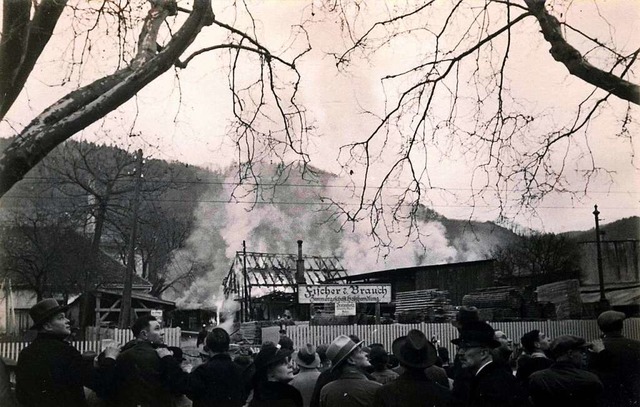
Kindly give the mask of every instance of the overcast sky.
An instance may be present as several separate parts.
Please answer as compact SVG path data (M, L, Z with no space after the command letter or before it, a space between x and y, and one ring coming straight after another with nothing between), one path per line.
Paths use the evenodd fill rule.
M219 169L235 163L234 145L226 134L231 119L230 101L225 70L226 55L207 54L196 60L184 71L179 72L179 84L172 70L148 86L133 100L74 138L110 142L131 150L142 147L147 155L168 160L175 160ZM344 51L346 43L335 21L326 20L308 26L312 51L297 64L302 76L299 99L315 129L308 149L312 165L339 174L340 168L336 160L339 146L367 135L377 123L362 110L383 114L383 96L379 78L413 60L424 45L408 41L378 55L369 61L354 62L346 72L337 72L333 58L326 53ZM632 107L632 113L636 121L631 126L631 140L612 137L618 117L600 117L590 129L588 139L577 142L577 148L591 148L596 165L615 172L613 184L602 178L591 184L586 196L579 200L564 195L552 194L539 205L537 213L508 211L513 221L528 227L555 232L576 229L587 229L593 226L593 205L598 203L604 223L628 216L639 215L640 181L637 161L633 161L638 152L638 143L631 142L637 133L637 107ZM112 42L104 40L94 42L91 49L92 57L82 70L71 67L70 19L63 22L22 94L0 127L2 136L12 136L35 115L78 85L114 71L115 63ZM548 54L548 46L537 32L534 19L529 20L515 40L520 42L511 55L511 87L515 97L524 99L540 111L546 111L553 120L562 120L562 106L575 105L593 89L572 76ZM566 17L568 21L596 38L612 37L627 50L638 49L639 2L624 0L596 1L576 0ZM467 200L471 165L454 153L448 158L433 152L429 169L433 184L457 192L459 199L431 196L434 209L448 217L494 220L497 215L497 203L487 199L471 207ZM259 22L257 28L259 39L272 49L284 49L290 37L290 28L310 13L309 1L279 1L249 2L253 14ZM220 39L216 30L205 28L193 48L209 45ZM232 23L234 16L217 1L213 1L214 11L219 19ZM356 28L361 32L376 15L376 10L370 8ZM579 164L575 165L577 172L570 175L578 191L584 189ZM626 104L612 99L611 108L623 114ZM143 135L137 138L127 137L130 129ZM133 30L128 37L135 39L138 33ZM385 3L375 1L381 9Z

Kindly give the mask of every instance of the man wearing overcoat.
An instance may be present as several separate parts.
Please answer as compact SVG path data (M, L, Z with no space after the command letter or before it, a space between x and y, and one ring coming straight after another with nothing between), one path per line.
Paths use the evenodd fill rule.
M36 339L28 346L20 352L16 372L16 395L21 406L26 407L77 407L87 406L83 386L91 388L101 395L113 379L115 359L119 352L117 348L107 348L99 366L95 369L91 361L84 361L80 352L64 340L70 335L70 325L65 313L68 306L60 306L55 299L46 299L39 302L30 309L29 313L34 323L31 329L38 331Z

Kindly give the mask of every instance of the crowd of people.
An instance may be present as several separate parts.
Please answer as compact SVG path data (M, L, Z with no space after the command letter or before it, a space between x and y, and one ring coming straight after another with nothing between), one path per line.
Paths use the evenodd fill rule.
M193 369L185 367L181 349L164 347L162 325L152 316L139 317L131 328L135 338L120 348L109 347L95 357L86 358L64 340L70 333L69 321L65 315L65 308L51 298L37 303L30 311L38 335L34 341L20 353L16 369L15 397L0 384L0 405L5 406L84 406L93 405L135 407L219 406L224 407L317 407L508 406L571 406L590 407L636 406L640 404L640 342L622 336L625 314L608 310L598 317L602 338L589 343L583 338L567 334L551 338L538 330L528 332L520 338L521 351L515 353L513 340L478 317L477 309L462 309L454 324L458 330L458 337L452 341L457 350L452 360L436 339L415 328L395 339L390 349L379 343L366 344L354 335L339 335L330 344L309 344L295 350L291 338L282 335L279 343L265 342L256 354L232 345L228 332L218 326L203 337L203 362ZM7 381L0 368L0 380Z

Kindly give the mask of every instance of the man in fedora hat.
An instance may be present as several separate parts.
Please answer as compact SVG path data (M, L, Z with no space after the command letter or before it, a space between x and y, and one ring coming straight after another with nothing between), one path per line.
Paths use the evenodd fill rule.
M320 392L320 407L327 407L339 406L344 407L360 407L372 405L375 392L382 384L369 380L359 368L370 366L367 356L361 348L363 342L354 343L347 335L339 335L330 345L327 351L327 355L332 364L331 370L337 374L337 379L325 385Z
M598 325L603 334L601 341L597 341L599 353L593 356L591 367L598 375L604 386L603 401L602 405L606 407L621 406L637 406L640 401L640 341L624 337L622 333L623 326L626 316L622 312L610 310L600 314L597 319Z
M324 352L325 354L327 368L323 371L321 373L317 380L311 400L310 407L320 407L320 392L324 386L333 381L338 379L341 373L341 369L333 369L331 358L327 353L332 344L329 344ZM369 351L364 346L360 345L359 349L364 357L355 359L357 362L356 367L368 380L375 381L375 379L367 371L372 368L367 356ZM356 344L361 344L364 342L360 340L357 335L351 334L346 337Z
M438 384L427 377L425 369L434 365L437 359L437 351L433 344L429 342L424 334L418 330L410 330L407 335L397 338L392 345L393 352L400 364L404 369L403 373L395 380L376 390L373 406L380 407L446 406L451 398L449 389Z
M464 379L459 377L454 380L454 387L452 393L454 400L453 405L505 407L524 404L524 394L512 374L493 361L492 350L500 346L500 342L495 339L494 329L487 322L477 321L472 321L465 324L459 332L459 338L451 340L458 348L458 356L462 366L471 375Z
M309 407L314 388L320 374L318 368L320 365L320 358L316 351L315 347L311 344L308 344L304 347L299 349L296 356L296 363L300 370L289 384L299 390L303 398L303 403L304 407Z
M37 331L37 337L32 343L20 352L16 370L16 394L21 406L27 407L44 406L87 406L83 386L89 387L101 395L108 388L113 377L115 360L119 352L118 348L110 347L106 349L98 367L94 368L92 361L84 361L79 351L64 340L71 334L69 322L65 315L68 305L59 305L55 299L44 299L28 310L34 325L30 328Z

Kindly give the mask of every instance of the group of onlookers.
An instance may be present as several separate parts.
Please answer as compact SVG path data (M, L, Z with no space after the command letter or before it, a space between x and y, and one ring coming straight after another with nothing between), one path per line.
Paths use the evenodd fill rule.
M224 329L217 327L203 335L203 362L193 369L183 367L181 349L164 347L163 331L159 322L151 316L139 317L131 327L135 338L121 348L109 347L96 357L86 358L64 340L70 333L69 321L64 314L66 309L51 298L40 302L29 311L38 337L20 353L16 370L16 401L7 386L8 380L0 363L0 406L87 406L88 402L106 406L141 407L219 406L224 407L391 407L431 406L474 407L558 406L603 407L640 405L640 342L622 336L625 314L615 311L605 311L597 319L603 338L587 344L584 338L568 335L550 338L538 330L529 331L521 337L522 353L515 356L512 342L504 332L494 329L478 317L477 309L462 309L454 323L459 336L451 341L458 349L451 362L445 348L419 330L413 329L393 341L390 350L378 343L366 344L356 336L339 335L329 344L308 344L296 350L288 337L282 336L278 344L271 342L264 343L257 354L239 352ZM89 400L85 388L91 389Z

